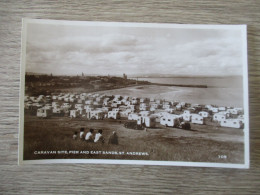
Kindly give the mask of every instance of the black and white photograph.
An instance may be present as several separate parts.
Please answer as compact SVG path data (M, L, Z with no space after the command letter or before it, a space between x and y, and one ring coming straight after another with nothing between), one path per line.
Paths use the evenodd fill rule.
M238 168L249 168L248 76L247 65L247 36L246 25L200 25L148 23L102 22L28 19L23 19L22 38L19 149L19 164L77 163L133 164Z

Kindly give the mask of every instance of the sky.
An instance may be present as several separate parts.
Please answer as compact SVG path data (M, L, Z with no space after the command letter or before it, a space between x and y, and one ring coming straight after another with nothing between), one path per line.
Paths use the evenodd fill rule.
M26 72L43 73L58 75L74 75L83 73L87 75L123 75L123 73L130 75L146 75L157 74L197 76L215 76L242 75L242 34L240 30L228 29L200 29L192 28L188 29L178 28L142 27L130 27L126 25L106 26L92 24L87 26L81 25L49 24L27 23L26 50Z

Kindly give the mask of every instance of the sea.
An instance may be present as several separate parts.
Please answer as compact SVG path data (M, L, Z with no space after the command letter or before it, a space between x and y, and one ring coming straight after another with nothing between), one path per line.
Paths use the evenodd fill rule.
M229 77L159 77L157 78L139 77L138 80L142 80L151 82L152 83L172 84L189 85L207 85L207 87L212 88L212 87L221 88L242 88L243 86L243 77L237 76L231 76Z

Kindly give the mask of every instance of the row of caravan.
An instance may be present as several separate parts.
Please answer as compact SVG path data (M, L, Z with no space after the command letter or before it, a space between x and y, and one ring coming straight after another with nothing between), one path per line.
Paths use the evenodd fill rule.
M150 114L129 113L126 115L121 115L119 111L115 110L109 111L107 113L101 110L95 110L88 112L83 113L78 110L70 110L70 118L76 118L81 116L87 119L94 119L99 120L107 118L114 119L118 119L127 117L128 120L136 120L138 125L144 125L147 127L155 127L157 121L162 125L171 127L175 127L179 125L180 121L188 121L194 124L201 124L201 125L205 124L205 117L198 114L188 114L184 112L183 114L179 115L172 114L164 112L148 115ZM217 121L222 127L243 128L244 125L242 116L236 119L229 119L225 117L214 117L213 115L213 120ZM37 117L47 118L53 114L51 109L39 108L37 111ZM219 114L215 116L220 116Z
M166 101L143 98L127 97L128 96L122 97L120 95L108 96L96 94L82 94L78 95L68 94L57 96L52 96L53 101L51 101L51 96L27 97L24 108L28 110L37 108L37 117L47 118L53 115L64 116L69 116L72 118L83 117L83 118L100 120L108 118L117 120L118 119L125 118L129 120L135 120L139 125L142 124L148 127L154 127L157 122L164 126L175 127L179 125L180 121L187 121L196 124L205 124L205 119L207 118L211 119L223 127L241 128L243 127L244 119L242 114L243 110L240 108L216 107L208 105L204 106L196 105L188 106L188 104L183 102ZM82 100L82 102L72 103L66 101L66 98L77 100ZM181 109L177 108L181 105Z
M159 123L164 126L171 127L178 127L182 121L186 121L183 119L183 115L179 115L167 113L166 112L162 112L160 113L153 114L146 116L141 116L140 114L134 113L129 114L128 120L136 120L138 125L143 125L147 127L155 127L156 123ZM196 123L196 122L195 119L190 122L192 122ZM197 123L198 124L204 124L202 123Z

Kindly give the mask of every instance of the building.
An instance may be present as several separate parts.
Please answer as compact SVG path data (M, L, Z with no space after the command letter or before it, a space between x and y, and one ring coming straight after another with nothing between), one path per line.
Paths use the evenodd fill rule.
M123 79L127 80L127 76L124 72L123 77Z

